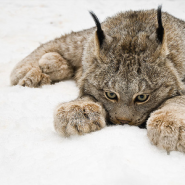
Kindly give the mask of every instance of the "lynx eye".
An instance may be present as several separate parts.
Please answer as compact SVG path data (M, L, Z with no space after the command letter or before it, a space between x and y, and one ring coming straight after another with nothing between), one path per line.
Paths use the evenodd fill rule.
M149 95L147 94L140 94L142 95L138 95L135 100L135 102L140 103L146 102L149 98Z
M106 97L111 100L117 100L117 95L115 93L111 92L105 92Z

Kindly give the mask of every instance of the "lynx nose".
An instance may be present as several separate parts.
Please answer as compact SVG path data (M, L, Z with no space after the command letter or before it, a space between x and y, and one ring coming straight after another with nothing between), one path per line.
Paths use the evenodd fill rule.
M132 121L130 119L124 118L117 118L118 122L121 124L130 124Z

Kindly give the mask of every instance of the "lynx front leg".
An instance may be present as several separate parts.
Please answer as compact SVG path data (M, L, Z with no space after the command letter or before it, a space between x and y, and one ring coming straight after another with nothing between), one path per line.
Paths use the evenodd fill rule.
M54 126L56 131L60 134L64 136L76 135L80 135L98 130L99 130L104 127L105 127L106 123L105 122L106 113L104 109L100 103L96 103L91 99L89 97L85 97L85 98L76 100L71 102L65 103L60 104L57 108L54 113Z
M159 110L157 110L151 114L151 116L147 122L147 128L148 136L152 144L153 144L159 147L168 151L178 151L185 152L185 96L180 96L168 100L163 104Z

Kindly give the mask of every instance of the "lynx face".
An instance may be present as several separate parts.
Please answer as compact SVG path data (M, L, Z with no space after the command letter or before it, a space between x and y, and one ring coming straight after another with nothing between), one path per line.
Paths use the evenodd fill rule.
M123 124L138 125L142 124L153 110L160 106L163 101L178 94L178 88L175 82L175 76L170 72L168 68L164 66L162 67L151 64L146 61L135 60L131 61L127 60L126 61L122 60L118 67L113 63L105 65L94 64L96 69L87 75L84 85L84 93L93 96L97 101L102 102L104 106L108 113L110 121L116 124Z
M109 33L105 31L103 36L99 36L98 35L98 30L87 45L83 57L83 74L80 83L81 95L90 95L103 104L107 112L110 121L116 124L121 124L140 125L145 122L151 112L159 107L165 100L177 95L181 94L182 84L175 69L172 64L168 56L167 40L164 34L163 39L159 40L157 37L155 25L151 26L149 31L144 31L143 25L139 25L141 30L137 29L132 25L134 27L127 27L131 31L118 29L116 33L115 27L113 32L109 30ZM103 41L101 39L102 45L99 37L102 37Z

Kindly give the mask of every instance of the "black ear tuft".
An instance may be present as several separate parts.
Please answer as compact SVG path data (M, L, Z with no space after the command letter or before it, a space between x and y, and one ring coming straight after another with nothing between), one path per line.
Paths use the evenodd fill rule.
M103 31L101 27L101 25L98 18L97 17L92 11L89 11L89 12L93 18L95 22L97 29L97 34L100 46L102 45L103 41L105 38L104 32Z
M160 6L162 5L158 6L157 15L158 24L157 33L157 37L160 42L161 43L162 43L164 34L164 29L162 23L162 19L161 12L162 6Z

